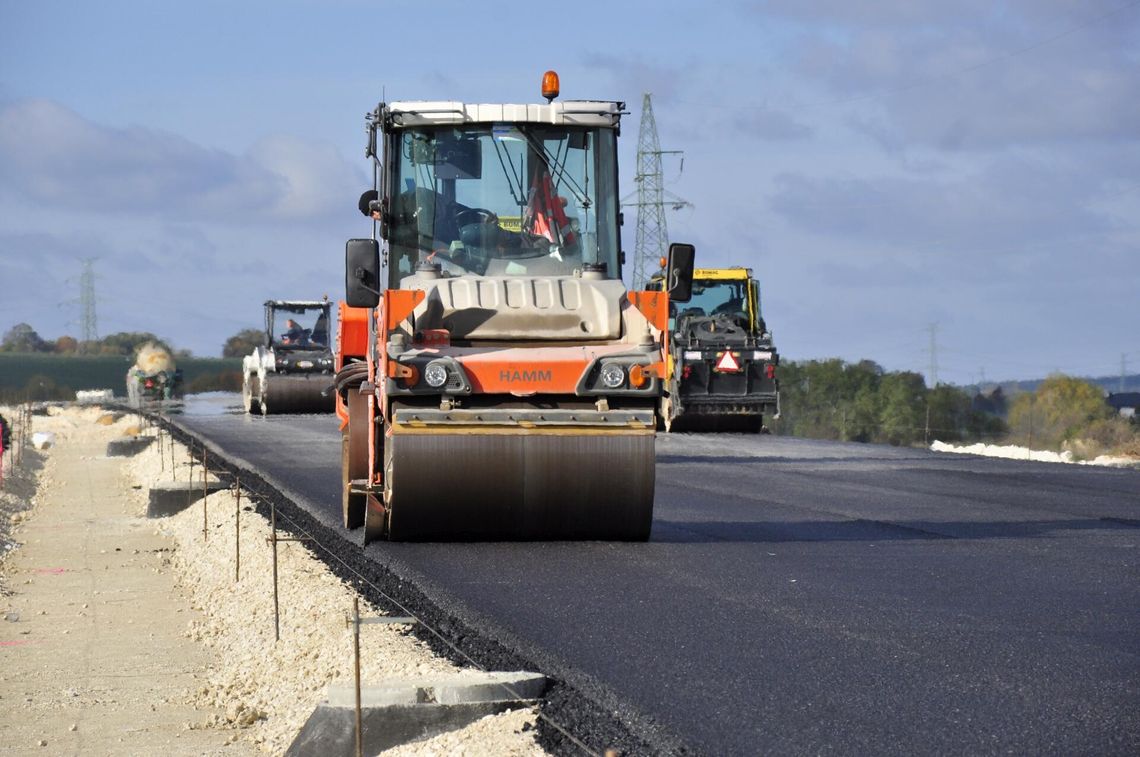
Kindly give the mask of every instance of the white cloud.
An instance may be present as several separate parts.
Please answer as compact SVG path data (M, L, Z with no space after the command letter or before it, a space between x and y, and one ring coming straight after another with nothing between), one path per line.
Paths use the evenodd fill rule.
M199 145L176 134L139 127L116 128L94 123L51 100L23 100L0 108L0 164L7 166L0 176L0 191L65 212L79 209L145 217L240 221L311 220L335 214L338 204L348 207L365 178L361 169L349 165L332 146L288 136L268 137L241 156Z
M808 88L823 87L827 94L821 102L845 108L861 121L873 124L876 137L894 146L917 144L945 150L985 150L1032 143L1081 140L1135 140L1140 132L1140 104L1137 100L1136 36L1140 34L1140 10L1116 2L1076 3L1053 2L963 3L796 3L777 0L755 6L767 18L780 18L795 23L797 41L789 46L792 64Z

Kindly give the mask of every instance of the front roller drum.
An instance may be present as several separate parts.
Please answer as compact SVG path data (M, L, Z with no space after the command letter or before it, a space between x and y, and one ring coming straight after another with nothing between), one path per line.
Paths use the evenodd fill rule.
M333 412L335 408L335 394L329 390L333 378L326 374L302 375L282 375L269 373L260 388L261 405L265 414L311 413Z
M505 433L418 431L393 432L385 439L385 523L368 509L375 528L366 528L366 540L385 526L387 539L403 541L458 540L609 540L642 541L649 539L652 520L655 474L654 436L651 430L601 432L566 430L549 432L509 431Z
M242 401L245 412L250 414L257 413L261 413L261 382L258 375L247 370L243 374Z

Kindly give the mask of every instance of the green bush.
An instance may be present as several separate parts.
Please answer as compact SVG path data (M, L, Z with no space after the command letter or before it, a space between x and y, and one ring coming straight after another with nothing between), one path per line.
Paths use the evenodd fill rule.
M1020 394L1013 399L1009 414L1009 424L1013 438L1021 444L1040 449L1058 449L1062 443L1083 436L1096 421L1105 420L1113 416L1112 408L1108 406L1102 389L1086 381L1055 373L1041 383L1035 392Z

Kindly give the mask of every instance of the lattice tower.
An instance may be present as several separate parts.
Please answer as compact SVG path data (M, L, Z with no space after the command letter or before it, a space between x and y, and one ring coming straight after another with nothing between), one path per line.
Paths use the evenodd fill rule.
M638 143L636 185L636 202L623 202L624 207L636 207L638 216L632 276L630 282L632 289L643 289L651 276L659 267L658 260L667 254L669 239L664 205L667 198L675 210L692 204L665 190L661 156L669 154L681 155L681 151L662 151L660 147L650 93L644 93Z
M98 340L98 333L96 311L95 278L93 267L95 261L94 257L83 260L83 271L80 278L80 296L79 300L81 316L82 342L92 342Z

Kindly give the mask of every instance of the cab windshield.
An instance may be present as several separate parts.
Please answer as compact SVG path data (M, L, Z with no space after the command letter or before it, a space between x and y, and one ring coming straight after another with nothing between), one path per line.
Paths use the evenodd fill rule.
M271 329L273 345L278 348L307 349L321 350L327 349L329 342L329 330L328 319L323 309L278 307L274 308Z
M753 320L749 311L748 282L743 280L694 280L691 301L677 305L680 316L709 316L724 315L737 319L741 319L751 327Z
M448 275L572 275L588 266L603 266L609 278L619 277L618 254L615 136L612 129L511 123L415 128L396 132L391 143L392 188L389 213L390 277L392 287L424 261L438 263Z

